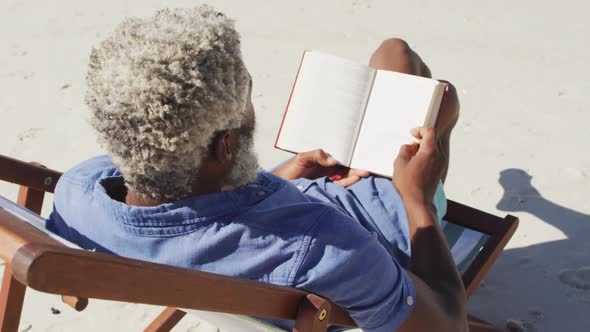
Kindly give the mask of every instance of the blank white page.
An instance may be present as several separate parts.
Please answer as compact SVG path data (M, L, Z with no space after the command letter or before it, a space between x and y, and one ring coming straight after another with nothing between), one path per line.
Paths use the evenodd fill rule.
M348 165L351 159L353 146L357 136L362 118L366 100L375 71L367 66L334 56L314 51L306 51L303 58L298 75L277 141L276 147L293 152L302 152L322 148L342 164Z
M412 139L409 131L413 128L423 126L427 116L435 90L440 83L434 80L388 71L379 70L376 75L370 95L362 124L356 144L351 164L353 168L365 169L383 176L391 177L393 173L393 164L401 145L411 143Z

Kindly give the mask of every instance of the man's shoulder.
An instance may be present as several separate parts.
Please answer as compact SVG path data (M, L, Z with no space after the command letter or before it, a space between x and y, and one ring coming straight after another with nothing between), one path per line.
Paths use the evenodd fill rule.
M338 212L337 206L328 202L321 201L309 196L302 192L302 188L271 173L263 171L258 174L266 179L269 184L260 188L268 191L268 197L258 202L254 208L248 210L242 217L247 220L251 226L259 226L269 230L272 229L283 234L288 233L296 233L302 235L311 235L318 227L318 223L331 224L338 224L343 222L342 219L351 219L347 215ZM266 191L259 191L260 194Z
M360 245L366 241L372 241L373 235L356 220L336 207L328 203L320 203L326 207L319 211L315 224L309 235L319 243L329 246L339 243L344 243L349 242L351 246Z
M81 162L68 170L63 174L58 183L58 187L56 189L56 195L58 195L60 187L68 186L69 187L74 186L87 188L89 186L94 184L98 179L109 176L119 176L120 174L116 167L114 165L110 157L106 155L100 155Z

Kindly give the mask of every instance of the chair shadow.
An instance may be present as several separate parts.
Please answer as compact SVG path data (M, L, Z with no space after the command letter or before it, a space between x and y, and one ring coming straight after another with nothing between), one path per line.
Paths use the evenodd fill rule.
M560 240L539 243L517 248L507 249L502 253L481 287L475 294L470 304L475 314L479 314L499 326L505 326L507 320L513 319L524 325L526 331L586 331L590 324L590 215L582 213L560 205L545 198L532 184L532 177L525 171L513 168L500 171L499 183L504 190L503 196L497 204L497 209L516 215L522 221L515 235L519 243L527 243L527 236L536 231L552 232L552 235L562 233ZM527 215L531 215L547 225L542 224Z

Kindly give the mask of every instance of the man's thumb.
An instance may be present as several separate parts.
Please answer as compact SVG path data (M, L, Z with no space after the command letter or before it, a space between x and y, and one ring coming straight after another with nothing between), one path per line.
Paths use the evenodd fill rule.
M323 150L319 148L316 152L315 157L316 163L322 166L328 167L332 167L337 165L338 164L337 160Z
M415 154L418 149L419 145L420 144L414 143L412 144L406 144L401 146L398 155L398 159L404 160L407 161L411 159Z

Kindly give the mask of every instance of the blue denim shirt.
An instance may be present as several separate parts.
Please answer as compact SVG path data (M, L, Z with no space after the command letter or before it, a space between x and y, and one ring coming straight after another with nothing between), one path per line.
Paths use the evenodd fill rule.
M312 181L304 179L289 182L261 170L253 182L236 190L191 197L154 207L130 206L111 198L109 192L124 185L123 178L107 156L100 156L84 162L65 173L58 182L54 198L54 209L46 224L50 230L86 249L192 269L300 288L327 298L347 310L358 325L366 331L393 331L402 324L411 311L415 292L411 281L403 269L409 265L410 245L407 218L400 198L389 180L369 177L346 189L324 178ZM274 321L279 327L292 328L292 322Z

